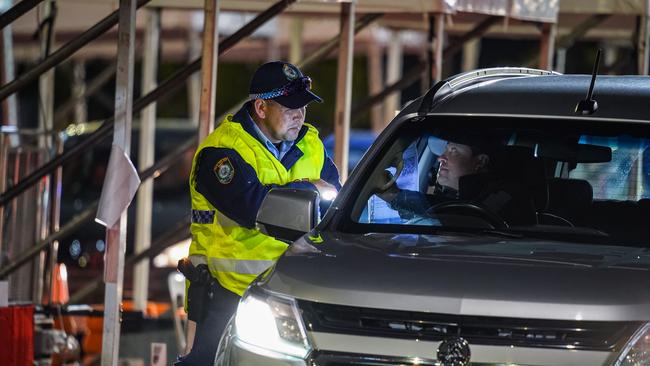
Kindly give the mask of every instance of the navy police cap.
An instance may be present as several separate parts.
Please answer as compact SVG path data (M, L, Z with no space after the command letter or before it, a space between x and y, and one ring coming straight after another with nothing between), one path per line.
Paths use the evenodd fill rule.
M263 64L259 67L254 74L251 80L249 91L249 95L250 99L271 99L290 109L295 109L303 107L313 101L323 102L323 100L311 91L311 79L303 74L295 65L289 63L278 61L274 61Z

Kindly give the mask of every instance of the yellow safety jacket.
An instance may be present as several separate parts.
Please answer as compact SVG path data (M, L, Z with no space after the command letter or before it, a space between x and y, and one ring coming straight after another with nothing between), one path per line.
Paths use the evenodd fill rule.
M189 252L191 258L204 257L212 276L225 288L241 296L250 283L260 274L270 267L286 250L288 244L263 234L256 229L249 229L241 226L218 210L195 188L194 179L199 154L202 149L209 147L234 149L253 169L262 185L282 185L301 180L318 180L324 165L325 155L324 147L319 137L316 128L306 123L308 130L300 140L294 144L304 153L288 171L281 163L258 139L246 132L241 124L232 120L232 116L228 115L223 121L199 146L194 156L190 178L190 190L193 211L213 213L214 221L210 223L192 223L190 228L192 239Z

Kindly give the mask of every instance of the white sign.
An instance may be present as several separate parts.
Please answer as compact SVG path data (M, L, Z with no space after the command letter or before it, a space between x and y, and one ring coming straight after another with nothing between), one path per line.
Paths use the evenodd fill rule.
M166 343L151 343L151 357L150 366L167 366L167 350Z
M138 173L131 161L122 148L116 145L112 145L111 153L103 186L98 209L96 216L95 221L109 228L113 227L120 217L123 211L126 210L137 191L140 183Z

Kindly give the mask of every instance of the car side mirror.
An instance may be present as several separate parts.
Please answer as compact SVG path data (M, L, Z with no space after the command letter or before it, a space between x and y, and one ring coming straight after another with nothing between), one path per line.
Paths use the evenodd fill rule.
M308 232L317 225L320 219L319 202L319 195L316 191L297 189L275 188L270 190L262 202L257 214L256 225L261 232L280 240L289 241L293 241Z

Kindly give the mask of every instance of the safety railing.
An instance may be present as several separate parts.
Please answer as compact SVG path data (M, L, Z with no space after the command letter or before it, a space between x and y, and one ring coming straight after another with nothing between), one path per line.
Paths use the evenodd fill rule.
M101 127L80 144L57 156L22 180L15 186L0 195L0 206L4 206L9 201L30 187L43 177L49 174L59 166L69 161L96 144L101 140L109 136L113 128L113 116L103 122ZM199 70L201 66L201 57L194 61L175 73L164 81L160 83L158 87L134 102L133 107L133 114L137 113L153 102L160 102L181 87L190 75ZM282 0L254 18L236 32L226 38L219 43L219 54L226 52L241 40L250 35L264 23L282 11L296 0ZM3 87L0 91L0 100L4 98Z
M113 126L113 117L106 119L99 128L78 144L65 152L57 155L51 160L37 169L0 195L0 210L19 195L41 179L94 146L111 135ZM92 220L96 213L98 202L94 201L82 213L78 214L58 230L38 241L21 253L10 263L0 268L0 279L4 279L46 248L54 241L64 238ZM151 103L163 101L181 87L189 76L201 68L201 58L198 58L160 83L158 87L134 102L133 113L138 113ZM219 42L219 54L226 52L240 41L251 34L264 23L281 12L295 0L281 0L254 18L236 32ZM171 165L179 160L183 154L197 146L197 138L191 138L149 168L139 172L140 180L159 176ZM150 249L135 256L127 258L127 264L156 254L163 249L164 243L171 243L164 238L174 237L181 232L187 233L187 224L185 223L168 231L155 240ZM298 64L306 69L322 60L337 47L338 37L334 37L314 53ZM70 300L73 304L98 288L102 278L98 278L71 296ZM356 23L355 34L383 15L381 14L366 14ZM4 96L0 88L0 97Z
M118 14L118 9L100 21L95 25L61 47L42 61L33 67L27 72L0 88L0 102L12 94L22 89L37 78L49 70L62 62L77 51L109 30L117 24L119 19ZM151 0L139 0L136 6L140 8Z
M100 127L81 142L65 152L54 156L50 161L36 169L0 195L0 207L4 207L22 193L39 182L42 178L51 174L64 164L97 145L101 141L110 136L113 128L113 116L104 121ZM57 240L72 232L93 218L97 208L97 204L93 203L82 213L76 216L62 228L43 239L38 241L28 249L17 255L17 259L3 266L0 270L0 279L5 278L22 266L48 246L53 240ZM153 102L160 102L184 85L186 79L201 68L201 59L200 57L159 84L157 88L135 101L133 108L133 114L137 113ZM226 38L219 43L219 54L226 52L241 40L250 35L267 21L281 12L296 0L281 0L263 12L259 14L236 32ZM178 159L181 153L195 147L197 143L196 138L188 141L153 166L140 173L141 180L158 174ZM4 87L0 91L0 100L7 92ZM141 0L137 5L141 5L150 0ZM105 24L112 15L101 21ZM44 66L41 66L39 70L43 70Z

